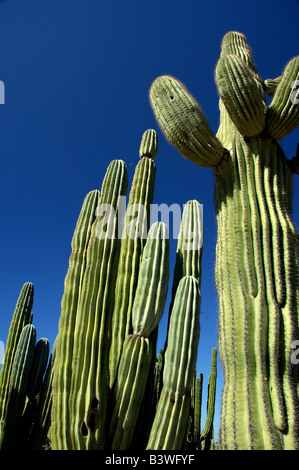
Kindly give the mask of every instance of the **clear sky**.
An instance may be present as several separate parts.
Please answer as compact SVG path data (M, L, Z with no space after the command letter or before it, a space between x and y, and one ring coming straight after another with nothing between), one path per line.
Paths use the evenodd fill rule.
M1 249L0 340L6 341L9 325L21 287L27 281L33 282L35 289L33 312L38 337L47 337L52 345L57 333L64 279L68 266L71 239L84 197L92 189L99 189L107 167L111 159L120 158L126 162L131 183L138 157L141 136L146 129L155 128L159 138L159 151L156 161L157 168L155 204L183 204L193 198L203 204L204 242L201 291L202 295L201 330L197 370L204 373L204 386L206 390L210 368L211 350L217 343L217 295L214 283L216 228L213 175L211 170L197 167L184 159L166 141L158 127L149 104L148 89L157 75L170 74L182 81L200 104L214 133L219 125L218 97L214 79L214 69L219 56L221 39L227 31L236 30L245 34L252 49L258 70L263 79L279 77L288 60L298 54L298 0L273 1L255 0L248 2L215 0L211 2L196 0L1 0L0 5L0 79L5 83L5 104L0 106L0 150L1 168L0 179ZM298 140L297 129L281 142L288 158L294 157ZM221 368L219 364L216 423L218 428L222 381ZM161 320L158 349L164 345L167 316ZM294 201L299 199L299 177L294 178ZM174 266L176 241L171 242L171 274ZM297 203L294 207L294 220L298 227L299 211Z

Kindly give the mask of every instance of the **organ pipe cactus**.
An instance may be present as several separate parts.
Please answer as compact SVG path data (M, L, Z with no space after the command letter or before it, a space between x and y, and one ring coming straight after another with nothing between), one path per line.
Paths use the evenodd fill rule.
M57 341L56 363L53 380L53 401L51 435L53 449L125 449L145 447L154 416L156 401L159 395L155 387L155 354L159 322L164 310L168 286L169 272L169 233L164 223L155 222L148 232L156 171L154 160L157 154L157 134L151 129L143 134L140 149L140 161L136 167L129 198L123 232L118 231L123 213L123 200L127 187L127 177L125 163L117 159L109 165L103 183L96 211L97 217L92 221L89 205L83 205L78 224L74 236L78 243L71 256L69 269L67 274ZM199 331L199 317L200 295L199 289L202 240L202 213L198 201L189 201L184 208L178 245L172 295L176 297L177 306L170 310L175 311L168 336L170 343L166 349L168 355L177 354L174 333L180 321L182 342L176 362L181 373L173 386L178 394L178 404L175 408L175 413L180 411L182 403L181 417L172 421L172 438L166 442L164 448L180 448L185 434L189 413L191 384L194 375ZM179 288L179 282L183 277L190 286ZM163 374L166 378L170 372L163 365ZM85 254L80 258L76 255L83 250ZM73 287L74 279L78 283ZM160 416L164 413L161 407Z
M4 417L5 409L8 397L8 389L7 384L9 383L10 379L13 362L18 342L22 331L25 326L30 323L32 317L31 312L33 304L34 291L34 287L32 283L26 282L23 286L19 295L13 315L9 330L4 357L2 368L0 374L0 421L3 421Z
M35 450L41 450L46 442L48 432L51 425L51 411L53 395L52 388L57 342L55 341L51 351L50 357L37 401L32 427L28 436L22 436L27 438L25 445L26 449Z
M158 148L157 135L154 130L149 129L143 133L139 151L140 160L136 167L134 176L130 192L121 244L120 260L118 268L118 274L116 283L115 300L114 308L112 316L112 327L111 342L109 358L109 383L111 389L115 379L118 364L124 339L128 335L132 328L131 321L131 316L134 297L136 289L139 269L142 254L150 224L150 207L153 201L156 171L156 166L154 160L157 156Z
M86 255L86 265L82 283L81 293L77 309L73 336L72 369L67 371L71 374L71 384L68 404L69 408L69 419L67 431L69 440L73 449L92 449L103 448L105 435L105 426L108 395L108 376L107 371L108 361L109 330L111 319L114 295L115 279L117 271L120 243L117 232L118 228L117 219L119 197L127 195L128 179L126 165L122 160L115 160L110 163L103 181L97 213L97 217L92 228ZM60 419L60 414L65 411L54 407L54 421ZM57 355L58 361L65 359Z
M123 450L128 448L131 442L141 405L153 354L153 343L151 334L157 327L163 313L168 288L170 256L169 249L168 229L165 224L158 222L153 224L148 234L148 238L143 253L135 296L132 311L132 318L133 334L126 337L123 347L116 383L112 391L112 401L111 405L113 410L108 433L108 448Z
M200 166L212 168L215 176L215 196L218 231L215 274L219 300L219 350L224 372L224 382L220 438L222 449L299 449L298 382L298 367L291 362L292 344L298 337L299 284L298 261L298 236L291 217L293 167L283 153L279 140L299 125L299 107L293 97L292 83L299 78L299 56L290 60L279 79L263 81L258 74L251 50L244 35L233 31L224 36L221 46L221 55L216 67L215 78L219 94L220 124L217 134L213 134L198 104L181 82L170 76L159 76L151 86L150 101L158 122L166 137L184 157ZM272 103L267 108L266 97L268 91L272 97Z
M217 349L213 348L212 352L211 371L210 378L209 376L208 392L207 415L205 425L200 435L200 440L203 441L205 450L210 447L213 434L213 424L215 409L216 388L217 374Z
M36 328L32 325L28 324L22 330L13 360L10 379L8 387L8 398L0 430L0 450L13 450L17 448L16 436L18 436L18 429L20 425L25 404L27 388L30 376L30 372L32 367L34 356L36 340Z
M181 280L177 289L169 323L167 347L165 351L165 359L163 371L163 385L149 439L146 449L157 450L174 450L181 449L186 431L189 413L192 382L196 365L198 343L199 339L200 296L199 283L193 276L184 276Z
M74 343L74 333L76 316L82 285L83 278L86 266L86 258L87 248L91 232L91 228L96 217L96 209L99 202L99 190L93 190L88 193L84 200L75 229L72 240L71 245L72 250L69 261L69 266L64 285L65 286L61 306L61 314L59 322L59 332L56 342L57 359L55 363L55 372L53 380L53 407L54 413L52 423L52 432L53 446L63 449L67 449L68 431L70 417L69 398L71 383L71 376L70 372L72 365L72 358Z

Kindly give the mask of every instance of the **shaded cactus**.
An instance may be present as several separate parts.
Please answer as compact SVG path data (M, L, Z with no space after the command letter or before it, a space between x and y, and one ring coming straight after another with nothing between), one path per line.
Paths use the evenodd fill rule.
M127 187L127 177L124 162L116 160L109 165L102 185L96 219L91 224L87 209L82 207L82 226L74 236L80 242L74 254L82 249L86 250L85 256L71 265L66 278L64 298L69 299L64 305L74 307L62 309L57 342L57 355L53 381L54 387L51 434L53 449L136 449L145 448L152 424L160 389L164 383L160 378L169 372L159 363L159 371L155 372L156 348L159 322L163 313L168 289L170 255L168 228L161 222L154 223L148 232L156 169L153 159L157 156L157 134L150 129L143 134L139 152L141 160L136 167L129 198L123 232L119 232L120 220L123 215L123 200ZM186 373L175 387L180 395L183 382L187 388L182 393L175 411L181 413L177 428L172 428L174 439L165 444L171 448L180 448L185 431L190 407L190 389L194 374L199 332L199 318L201 262L203 236L201 207L197 201L189 201L185 206L181 225L172 293L189 313L184 320L183 310L181 314L184 347L180 357L180 369ZM180 279L187 277L192 278L188 296L182 287L177 294ZM169 324L179 321L178 306L174 318ZM85 239L80 237L80 231L91 234ZM170 335L172 344L165 349L174 348L173 331ZM189 345L188 330L191 321L191 337ZM84 224L89 224L88 230L84 230ZM73 301L75 289L78 297ZM188 317L193 314L195 323ZM76 288L72 279L77 279Z
M97 213L97 217L92 227L91 233L86 255L86 265L82 283L81 293L77 309L73 337L72 365L68 372L71 376L71 385L68 399L69 413L69 419L67 430L62 430L67 436L67 446L76 449L102 449L104 444L106 412L108 395L107 369L108 365L109 329L111 321L113 298L118 261L120 242L117 232L118 228L117 217L119 197L126 195L128 181L126 165L122 160L115 160L110 163L103 181ZM53 421L59 421L62 410L53 403ZM55 440L59 437L55 431L54 436L54 448L59 448L59 443ZM57 351L57 361L61 360ZM103 347L106 342L106 348Z
M24 326L31 323L32 317L31 309L33 305L34 287L32 283L28 282L23 285L23 286L19 295L10 325L2 367L0 374L0 421L3 421L8 395L7 397L8 389L7 384L9 383L10 379L13 362L18 342Z
M17 441L18 431L21 421L26 398L26 393L30 376L30 372L32 367L34 356L36 340L36 331L34 325L26 325L22 330L16 350L12 366L10 379L8 387L8 397L4 413L3 420L0 426L0 450L13 450L17 448Z
M26 449L35 450L41 450L46 443L47 436L51 425L51 416L52 400L53 396L52 389L53 377L57 342L55 341L51 352L50 357L40 391L35 411L32 427L26 441Z
M220 125L216 136L212 135L197 103L180 81L168 76L158 77L150 88L150 101L158 122L166 137L182 155L200 166L213 168L216 189L215 196L218 233L216 252L216 282L219 298L219 348L225 378L222 402L221 447L227 449L299 449L298 397L297 393L298 367L291 363L292 344L298 337L299 282L298 263L298 235L291 218L293 166L286 158L278 141L298 125L298 106L294 106L292 83L298 79L298 57L291 60L280 78L263 82L259 76L245 36L237 32L229 32L223 38L220 58L217 64L215 77L220 97ZM273 98L269 108L265 109L265 94L268 90Z

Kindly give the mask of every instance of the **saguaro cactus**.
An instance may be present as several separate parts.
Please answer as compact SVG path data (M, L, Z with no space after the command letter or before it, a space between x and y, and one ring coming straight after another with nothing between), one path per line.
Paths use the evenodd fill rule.
M213 134L198 104L181 82L170 76L159 76L151 86L150 101L158 122L166 137L184 157L200 166L212 168L215 176L215 195L218 232L215 275L219 298L219 350L223 366L225 379L222 402L221 445L227 449L299 449L298 380L297 366L291 363L292 344L298 337L299 282L298 263L298 236L291 217L293 165L284 155L279 140L299 125L299 106L293 98L292 84L299 79L299 55L289 62L279 79L263 81L258 74L251 50L244 35L237 32L229 32L224 36L221 46L221 55L216 67L215 77L220 97L220 124L217 134ZM266 102L267 92L274 98L267 109Z

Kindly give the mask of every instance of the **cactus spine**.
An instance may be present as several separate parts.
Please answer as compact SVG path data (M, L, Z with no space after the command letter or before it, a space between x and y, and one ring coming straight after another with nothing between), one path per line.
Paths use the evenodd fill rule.
M292 98L292 83L299 78L299 55L288 63L280 79L265 82L259 77L250 48L243 33L229 32L223 38L220 58L216 67L215 78L219 93L220 125L216 136L211 135L199 106L180 82L169 76L158 77L151 86L150 101L158 122L167 139L186 157L198 165L213 168L215 179L215 195L218 232L215 275L219 299L219 347L225 378L222 402L221 445L226 449L299 449L298 397L297 393L298 377L297 366L291 363L291 345L298 337L299 284L298 261L298 235L291 218L292 188L292 176L291 167L277 140L282 138L299 124L299 109ZM269 89L273 99L267 109L265 93ZM195 145L195 139L200 143L204 140L205 146Z

